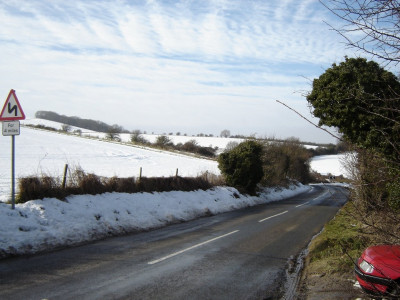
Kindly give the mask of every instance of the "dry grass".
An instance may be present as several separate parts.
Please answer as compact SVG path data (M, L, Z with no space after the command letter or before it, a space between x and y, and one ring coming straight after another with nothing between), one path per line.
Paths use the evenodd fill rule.
M69 195L92 194L92 195L110 192L130 193L145 192L163 192L176 190L183 191L206 190L218 185L223 184L223 179L219 176L207 173L202 174L197 177L181 177L177 176L171 177L154 177L148 178L144 177L140 178L131 177L125 178L112 177L110 178L98 176L94 174L86 173L78 167L70 176L64 189L60 179L46 175L25 177L18 179L18 188L19 192L16 198L16 203L23 203L30 200L49 198L63 199Z

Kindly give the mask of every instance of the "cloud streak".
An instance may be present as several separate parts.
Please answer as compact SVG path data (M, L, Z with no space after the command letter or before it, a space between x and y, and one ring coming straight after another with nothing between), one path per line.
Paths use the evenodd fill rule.
M256 131L267 136L270 122L278 122L283 110L276 106L274 99L285 99L305 113L306 109L305 99L294 92L310 88L304 77L312 78L319 75L328 66L346 54L334 33L330 32L322 21L331 18L317 0L299 1L290 0L282 1L149 1L140 3L127 1L15 1L0 2L0 38L2 45L0 49L0 61L7 72L1 75L4 95L10 87L24 95L21 99L30 115L39 110L53 110L59 113L93 118L120 124L129 129L180 131L178 122L170 129L171 119L185 119L181 126L198 132L207 130L215 134L224 128L242 134ZM245 127L238 126L237 120L247 113L262 117L261 110L271 115L270 120L258 120ZM308 137L302 132L289 133L291 126L282 124L282 133L277 128L274 135ZM219 119L204 124L205 114ZM116 106L124 108L124 114L112 110ZM292 122L297 129L301 121L293 118ZM169 117L163 117L162 112L168 112ZM182 118L181 113L190 116Z

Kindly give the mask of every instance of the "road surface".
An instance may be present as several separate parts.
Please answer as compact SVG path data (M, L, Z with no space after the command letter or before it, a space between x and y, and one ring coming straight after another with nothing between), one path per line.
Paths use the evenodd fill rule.
M320 231L325 223L332 218L347 199L347 192L343 187L316 185L310 191L286 200L209 217L202 218L191 222L181 223L157 230L108 239L82 246L29 257L22 257L0 260L0 299L280 299L285 288L285 272L289 265L294 262L301 251L306 248L312 237Z

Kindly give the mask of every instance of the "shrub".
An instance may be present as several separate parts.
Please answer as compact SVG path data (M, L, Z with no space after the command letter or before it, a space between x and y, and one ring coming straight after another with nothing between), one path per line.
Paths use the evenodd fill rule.
M164 135L161 135L156 138L155 145L161 148L167 148L173 146L173 144L171 140L168 136Z
M60 188L61 184L57 179L52 177L44 175L40 177L35 177L33 176L21 178L18 181L18 193L16 197L16 203L24 203L27 201L35 199L42 199L48 197L52 197L62 199L65 197L65 193L63 189Z
M215 155L216 149L211 147L203 147L198 145L197 141L193 139L188 141L183 144L177 144L175 147L176 149L192 153L195 153L203 156L210 157L215 157Z
M180 148L181 149L184 151L191 152L196 152L198 148L198 144L196 140L192 139L184 143Z
M214 157L215 155L216 149L215 149L211 147L200 147L197 149L197 153L203 156L210 157Z
M79 188L82 192L82 193L95 195L96 194L100 194L106 192L105 186L104 185L99 177L93 174L88 174L85 176L83 176L79 183Z
M136 130L132 132L130 136L131 142L135 144L143 144L141 145L149 144L149 141L148 141L144 138L139 130Z
M59 179L48 176L34 177L34 176L19 178L18 184L19 190L16 200L17 203L23 203L30 200L49 198L57 198L62 200L69 195L92 194L99 194L107 192L133 193L140 192L161 192L177 190L184 191L205 190L217 185L221 184L221 178L215 175L206 173L197 177L160 177L148 178L144 177L139 179L132 177L126 178L110 177L112 178L101 177L94 174L87 174L78 167L71 175L68 181L68 184L64 189Z
M239 143L235 141L231 141L227 143L225 149L224 153L225 152L226 152L230 151L239 145Z
M264 173L263 184L268 186L281 185L286 185L289 179L298 181L302 183L308 183L311 179L309 161L311 153L295 139L290 138L284 141L278 142L268 142L264 145L263 162Z
M219 168L224 176L228 185L231 185L250 194L254 194L257 186L264 174L263 171L261 158L262 150L262 145L256 141L250 140L241 143L235 148L230 151L222 153L218 158Z

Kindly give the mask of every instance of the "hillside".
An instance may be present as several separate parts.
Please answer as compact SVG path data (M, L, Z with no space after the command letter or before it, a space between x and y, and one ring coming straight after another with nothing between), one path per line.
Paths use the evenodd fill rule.
M71 168L80 167L86 172L109 177L116 176L123 177L138 176L141 168L144 177L174 176L177 168L180 176L196 176L206 172L220 174L216 161L201 159L169 152L164 152L152 149L146 149L103 141L30 128L22 126L20 135L16 137L16 177L45 174L51 176L62 176L65 164L68 164ZM10 138L3 137L4 150L0 155L0 201L8 201L10 193L11 172L10 168L11 154Z
M47 131L34 129L22 126L20 135L16 137L16 178L27 176L44 174L52 176L62 176L65 164L69 164L70 168L79 167L86 172L109 177L116 176L123 177L138 176L141 168L144 176L148 177L165 176L174 176L177 168L180 176L197 176L205 172L220 174L216 161L196 158L177 153L165 152L149 148L137 147L93 139ZM10 195L10 184L11 178L10 174L11 142L9 138L3 137L4 149L0 155L0 202L9 200ZM339 156L315 157L311 162L311 168L323 174L330 173L334 175L342 174ZM222 151L230 141L240 142L240 139L236 139L212 137L202 137L170 136L174 143L183 142L194 138L200 145L219 147ZM22 121L22 125L31 124L35 125L41 124L61 130L61 123L36 119ZM84 131L83 136L105 137L103 133ZM129 141L129 134L121 134L122 141ZM155 139L156 135L147 135L148 140ZM75 130L80 128L71 128Z
M103 122L89 119L84 119L74 116L70 116L60 115L54 112L48 111L38 111L35 115L36 118L38 118L63 124L65 124L83 129L101 132L107 132L112 131L119 132L123 132L127 131L120 126L116 125L110 125Z

